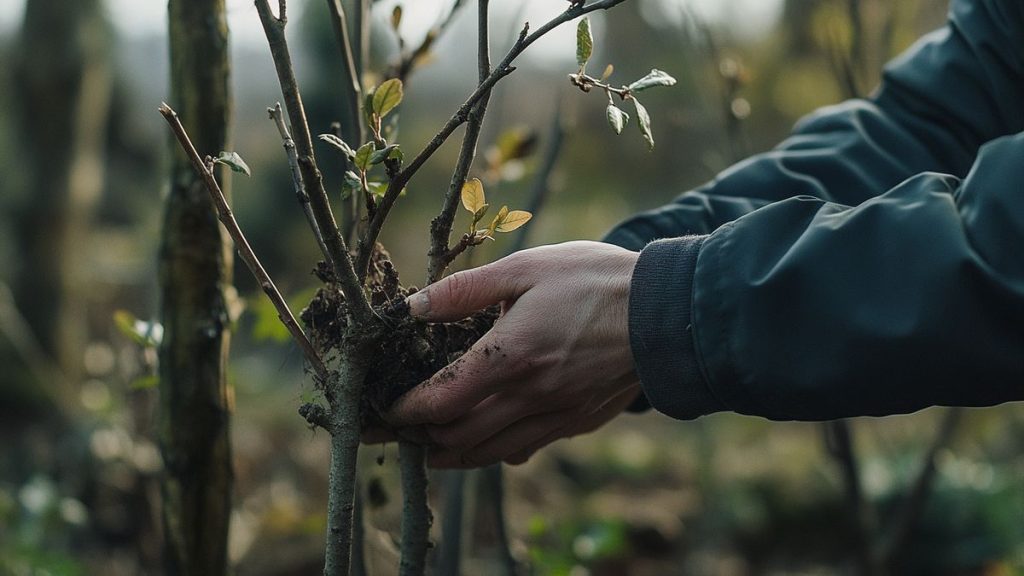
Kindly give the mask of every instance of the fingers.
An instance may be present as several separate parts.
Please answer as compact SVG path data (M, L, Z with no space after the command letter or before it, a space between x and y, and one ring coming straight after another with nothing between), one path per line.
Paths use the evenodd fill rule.
M444 449L432 449L428 456L428 465L435 468L478 468L499 462L546 437L556 437L567 425L564 412L554 412L528 417L510 426L499 434L466 451L459 451Z
M593 432L622 412L634 400L636 393L634 387L629 387L611 399L595 412L587 414L559 411L527 417L471 448L462 450L450 447L433 448L427 461L430 466L438 468L472 468L485 466L501 461L514 465L523 464L538 450L560 439ZM432 431L430 435L435 436L437 431Z
M505 381L506 371L496 369L494 354L483 352L492 349L495 336L493 330L480 339L468 352L423 383L413 388L398 399L387 415L388 422L399 427L420 424L442 424L450 422L463 415L483 400L500 389Z
M418 318L435 322L456 321L469 316L475 312L506 300L515 299L529 287L523 280L521 257L513 255L487 265L453 274L419 291L407 299L411 314Z
M515 423L525 418L541 412L543 405L536 402L531 398L508 391L502 391L487 398L474 407L465 415L445 425L432 425L427 427L431 440L439 446L447 449L459 451L467 450L476 446Z

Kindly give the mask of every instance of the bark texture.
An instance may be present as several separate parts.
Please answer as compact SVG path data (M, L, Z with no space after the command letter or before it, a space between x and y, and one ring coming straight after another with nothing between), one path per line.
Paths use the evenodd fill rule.
M160 259L161 315L165 330L160 352L160 442L166 468L162 489L164 499L165 561L167 574L225 574L227 570L227 536L231 506L232 474L229 434L230 411L226 373L230 321L225 291L231 280L232 253L221 230L209 194L184 153L175 146L171 175L171 189L167 200ZM214 155L227 148L231 111L229 48L224 0L169 0L172 101L200 153ZM222 168L217 176L227 194L228 182Z

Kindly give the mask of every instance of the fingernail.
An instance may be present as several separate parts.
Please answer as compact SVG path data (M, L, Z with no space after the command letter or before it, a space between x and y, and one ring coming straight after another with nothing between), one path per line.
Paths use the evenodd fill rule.
M410 310L410 314L415 317L426 318L430 308L430 301L429 296L426 290L421 290L410 296L406 300Z

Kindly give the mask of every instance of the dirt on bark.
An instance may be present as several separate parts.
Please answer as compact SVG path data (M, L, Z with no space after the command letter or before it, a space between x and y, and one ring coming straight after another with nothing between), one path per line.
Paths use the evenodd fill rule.
M373 352L365 385L363 413L365 419L381 420L381 415L402 395L440 371L463 354L492 327L501 312L496 305L459 322L447 323L427 323L411 318L405 298L418 290L415 286L403 286L386 250L379 246L369 266L368 282L372 307L385 326L385 334ZM348 329L346 302L330 267L321 261L313 273L325 283L300 315L315 347L326 358L340 346Z

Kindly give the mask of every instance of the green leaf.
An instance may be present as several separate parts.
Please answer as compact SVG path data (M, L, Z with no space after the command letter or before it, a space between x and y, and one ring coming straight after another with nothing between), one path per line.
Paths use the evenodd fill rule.
M378 197L382 197L385 195L387 188L387 184L379 182L368 182L367 185L369 192L374 196Z
M375 150L374 144L372 142L368 142L359 148L354 157L353 162L356 168L363 172L367 171L372 166L371 158Z
M379 164L391 157L393 152L400 149L398 144L391 144L384 148L373 152L370 157L370 164L373 165Z
M590 27L589 18L585 17L580 20L577 30L577 42L576 55L578 64L581 70L583 70L591 57L593 50L593 38Z
M350 159L354 158L356 153L346 142L339 137L333 134L319 134L319 139L331 145L341 151L344 155Z
M373 124L373 102L375 94L374 90L369 90L364 97L363 107L363 111L367 124Z
M651 129L651 122L649 114L644 106L639 101L632 97L631 99L634 105L637 116L638 124L645 140L647 142L649 149L654 149L654 141Z
M215 163L224 165L231 169L234 172L244 174L251 177L251 172L248 166L242 158L237 152L232 152L222 151L218 157L214 159Z
M393 30L397 32L400 26L402 19L403 13L403 9L401 5L396 5L393 10L391 16L391 25Z
M390 152L389 158L397 160L400 164L404 162L404 153L401 148L397 146Z
M113 318L116 328L124 335L140 346L147 347L156 347L160 345L163 334L163 328L162 324L153 322L147 322L139 319L130 312L123 310L118 310L114 312Z
M647 75L629 85L627 88L630 92L639 92L655 86L672 86L676 84L676 79L664 72L657 69L653 69Z
M403 84L401 80L396 78L388 80L379 85L374 92L372 102L372 111L382 118L390 112L400 104L403 98Z
M359 175L352 171L346 171L343 177L342 190L342 199L346 200L352 197L352 195L361 192L362 183Z
M473 221L474 225L482 220L486 214L489 208L490 204L485 204L473 213Z
M516 127L505 131L498 138L495 145L496 153L495 164L503 164L510 161L524 159L533 153L537 147L538 137L536 132L527 128L521 127Z
M532 214L529 212L520 210L508 211L505 216L495 229L496 232L510 232L524 225L532 218Z
M491 236L498 228L502 224L509 213L509 209L508 206L503 206L493 220L487 231L487 236Z
M470 212L476 214L486 203L486 199L483 184L479 179L475 178L466 181L462 188L461 195L461 200L464 207Z
M617 134L621 134L626 124L628 124L629 119L629 115L614 105L610 103L607 108L607 119L609 124L615 132Z

